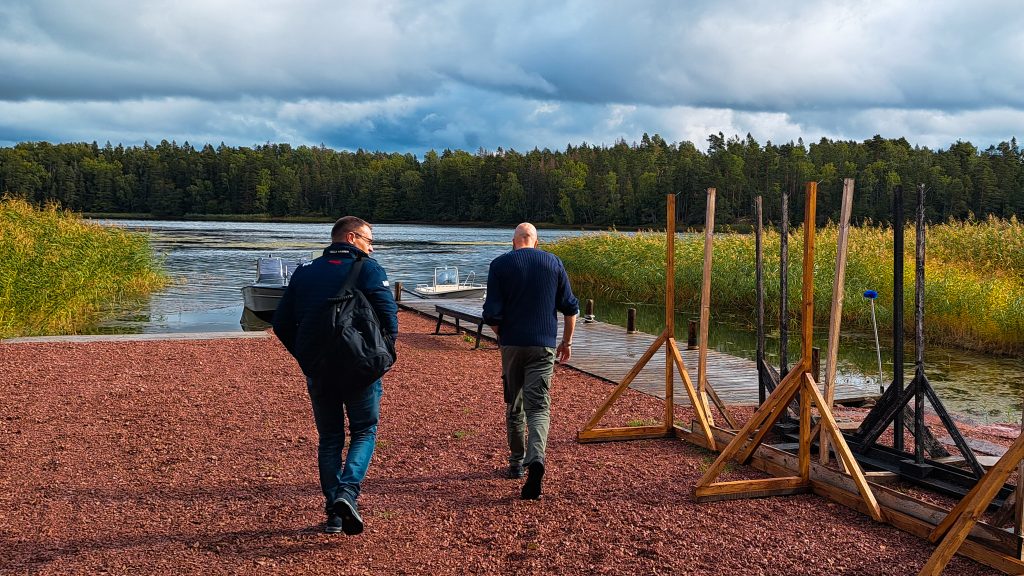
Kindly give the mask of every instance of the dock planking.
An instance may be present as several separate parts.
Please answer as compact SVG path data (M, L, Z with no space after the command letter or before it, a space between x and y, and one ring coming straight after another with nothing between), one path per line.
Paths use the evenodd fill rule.
M620 382L657 337L640 331L629 335L623 327L602 322L585 322L578 320L573 340L572 359L565 364L586 373L613 382ZM757 374L755 361L708 349L707 355L707 380L727 405L756 405L758 401ZM665 352L658 352L630 384L630 388L661 398L665 396ZM479 314L482 309L482 299L422 299L404 295L399 306L437 318L435 306L439 304L454 306L462 310L474 310ZM858 386L850 382L838 381L835 397L837 403L861 400L878 396L869 384ZM696 382L697 374L698 350L686 350L684 341L679 347L692 381ZM690 405L681 376L675 370L674 403L681 405ZM485 324L482 336L494 340L495 334ZM559 320L558 329L561 335L563 323Z

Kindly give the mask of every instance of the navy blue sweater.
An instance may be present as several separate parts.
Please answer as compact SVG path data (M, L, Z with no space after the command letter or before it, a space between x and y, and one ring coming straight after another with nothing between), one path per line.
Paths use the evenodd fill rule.
M571 317L579 313L579 302L572 292L567 274L560 259L552 254L535 248L520 248L499 256L491 262L488 275L486 299L483 308L483 317L486 324L499 327L499 341L501 345L556 347L558 312Z
M273 317L274 333L291 352L293 348L297 325L308 309L324 303L327 299L336 295L347 277L357 256L364 256L364 261L360 275L355 285L362 292L373 307L385 331L394 338L398 333L397 307L384 270L378 263L356 247L347 243L334 243L325 249L323 255L312 262L296 269Z

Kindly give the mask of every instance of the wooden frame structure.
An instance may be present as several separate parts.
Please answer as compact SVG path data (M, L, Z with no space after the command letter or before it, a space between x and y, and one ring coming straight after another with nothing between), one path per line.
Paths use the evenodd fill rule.
M984 470L931 385L925 373L924 360L924 284L925 262L924 184L917 186L916 236L915 241L915 375L908 387L903 389L903 334L901 329L903 317L903 192L900 185L894 191L894 289L893 302L894 380L851 437L858 453L867 455L872 449L891 453L890 459L900 459L899 466L900 474L927 484L932 476L941 476L941 486L969 486L984 475ZM925 448L934 455L949 455L924 424L924 401L926 397L970 468L970 473L964 473L956 468L927 460L924 455ZM894 426L893 448L889 449L876 445L877 440L890 424ZM911 429L915 443L913 455L904 451L903 432L904 427ZM912 412L908 405L912 398L916 402Z
M710 396L726 420L735 425L724 404L706 380L707 337L709 316L710 282L710 237L713 232L715 188L709 188L705 232L704 276L702 289L698 387L694 386L674 336L675 296L675 240L676 218L675 195L667 195L665 328L661 333L624 377L577 435L577 442L589 442L670 437L676 437L674 422L674 378L673 365L678 368L695 414L697 424L703 437L711 448L715 449L714 437L711 429L713 422L707 397ZM661 347L665 346L665 404L662 424L632 427L595 428L601 419Z
M972 529L985 513L991 502L1003 487L1008 478L1018 467L1024 458L1024 435L1021 435L1001 458L997 462L975 485L968 493L931 532L928 537L931 542L941 542L919 573L920 576L938 576L952 557L964 543ZM1023 481L1018 477L1018 483Z
M695 496L698 501L793 494L811 491L810 466L811 445L813 441L811 415L812 402L818 408L822 430L831 438L838 456L852 478L869 514L877 521L883 521L882 511L831 412L831 407L822 396L812 375L811 359L814 303L813 298L813 274L817 183L807 183L805 204L801 334L801 362L791 370L744 426L721 452L696 485ZM782 417L787 406L799 394L799 426L798 475L763 479L715 482L728 460L734 455L741 464L747 463L778 419Z

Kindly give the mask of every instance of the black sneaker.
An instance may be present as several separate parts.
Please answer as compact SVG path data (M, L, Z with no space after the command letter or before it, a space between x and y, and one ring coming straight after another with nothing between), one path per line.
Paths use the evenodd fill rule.
M324 531L328 534L336 534L343 531L343 521L341 516L329 511Z
M521 499L528 500L539 500L541 496L541 485L545 470L543 462L531 462L528 467L529 474L525 483L521 491Z
M520 479L524 477L525 473L522 464L513 464L508 467L506 474L506 478L511 479Z
M341 527L343 532L347 535L358 535L363 531L364 525L356 504L343 497L334 501L333 506L332 514L339 516L341 520Z

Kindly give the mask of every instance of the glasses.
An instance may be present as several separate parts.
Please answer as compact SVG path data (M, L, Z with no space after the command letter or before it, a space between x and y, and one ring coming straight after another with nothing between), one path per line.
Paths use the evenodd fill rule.
M353 231L352 234L362 239L368 243L368 244L372 245L374 241L372 237L368 237L360 233Z

